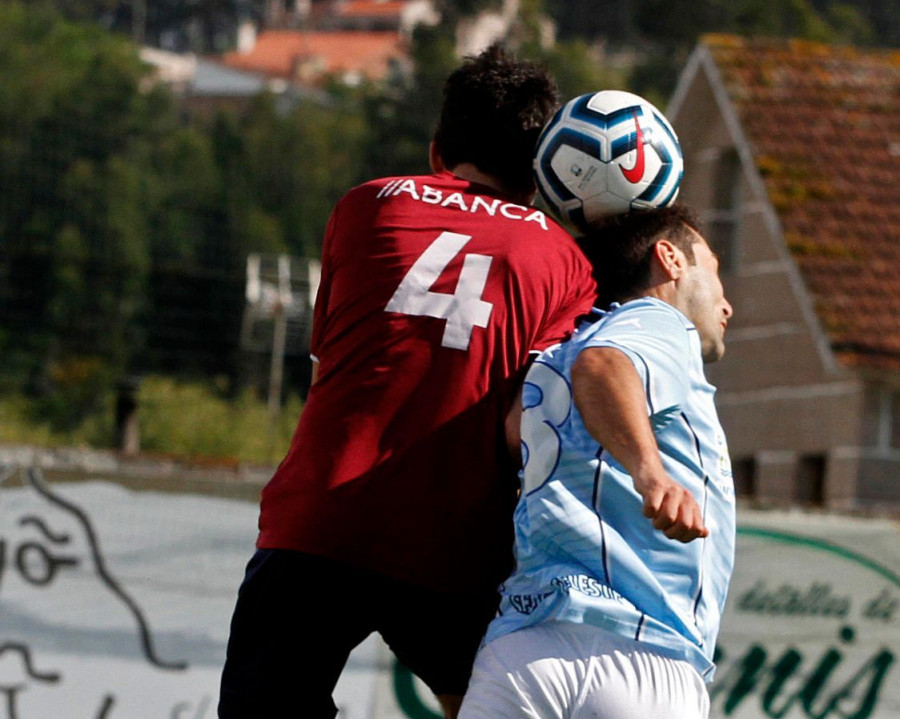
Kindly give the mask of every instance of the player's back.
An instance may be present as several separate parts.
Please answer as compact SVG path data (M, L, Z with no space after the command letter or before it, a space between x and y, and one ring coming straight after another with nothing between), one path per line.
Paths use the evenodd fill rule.
M559 340L593 301L593 285L587 263L566 233L540 211L514 204L482 186L445 174L382 180L356 187L336 206L324 241L322 282L316 306L312 352L319 362L319 379L312 388L290 452L264 494L261 543L322 553L424 583L441 584L444 580L417 576L420 566L442 563L451 577L468 571L462 558L474 551L492 560L492 546L509 546L505 519L513 504L514 473L504 455L501 422L529 353Z

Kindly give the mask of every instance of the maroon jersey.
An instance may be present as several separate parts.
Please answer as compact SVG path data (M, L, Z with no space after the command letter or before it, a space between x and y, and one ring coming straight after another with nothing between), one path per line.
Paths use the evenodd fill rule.
M530 354L563 339L594 303L595 289L589 265L569 235L541 211L511 203L489 188L442 173L430 176L381 179L352 189L335 207L324 238L321 281L315 309L311 352L319 364L318 381L312 386L289 451L262 494L259 547L292 549L324 556L430 588L469 591L500 582L508 572L512 546L511 514L516 500L516 476L505 446L503 422Z

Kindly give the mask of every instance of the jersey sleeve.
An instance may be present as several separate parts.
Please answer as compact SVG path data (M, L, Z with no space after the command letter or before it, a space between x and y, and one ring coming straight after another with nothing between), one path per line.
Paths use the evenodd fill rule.
M613 347L625 353L632 362L642 381L647 398L648 414L656 421L662 423L685 406L690 386L690 370L689 366L690 350L689 329L673 310L652 305L618 311L610 316L597 333L586 343L585 347Z
M337 222L338 208L334 208L329 218L323 239L323 246L321 258L321 268L319 285L313 309L313 319L310 342L310 356L314 361L318 362L324 322L328 313L334 262L333 257L333 243Z
M580 254L579 249L572 268L566 277L562 277L557 280L565 289L565 293L560 303L547 317L531 349L532 352L539 352L568 338L571 334L579 317L590 312L596 300L596 283L592 276L590 265Z

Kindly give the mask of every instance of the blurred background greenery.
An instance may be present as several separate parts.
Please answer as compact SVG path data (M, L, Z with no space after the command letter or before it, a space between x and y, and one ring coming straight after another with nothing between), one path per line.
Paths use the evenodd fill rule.
M312 92L286 106L274 93L262 92L242 107L192 113L140 58L140 47L166 42L210 58L235 48L237 20L264 16L264 0L33 0L0 2L0 442L111 448L118 442L114 417L117 385L125 378L141 378L137 395L143 450L270 461L284 452L308 385L308 361L300 357L287 364L280 416L272 419L266 406L266 362L249 359L239 344L247 254L268 252L315 259L331 205L350 187L371 177L423 172L444 76L456 63L456 29L460 22L500 3L490 0L444 0L434 3L443 20L437 26L417 26L408 47L411 71L351 86L329 77ZM522 55L544 62L557 77L563 99L603 87L629 89L664 107L688 54L704 32L797 37L818 41L897 47L898 5L888 0L522 0L506 41ZM548 20L557 28L551 43L542 34Z

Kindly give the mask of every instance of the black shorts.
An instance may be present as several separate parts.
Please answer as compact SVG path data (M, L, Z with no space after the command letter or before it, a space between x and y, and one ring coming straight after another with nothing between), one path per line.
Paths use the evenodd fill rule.
M331 695L351 650L374 631L378 631L401 663L423 680L435 694L464 694L469 679L473 660L486 626L495 613L498 602L496 591L478 595L450 594L420 588L324 558L286 550L259 550L249 562L234 611L221 687L219 710L220 719L259 719L301 717L312 719L331 719L338 713Z

